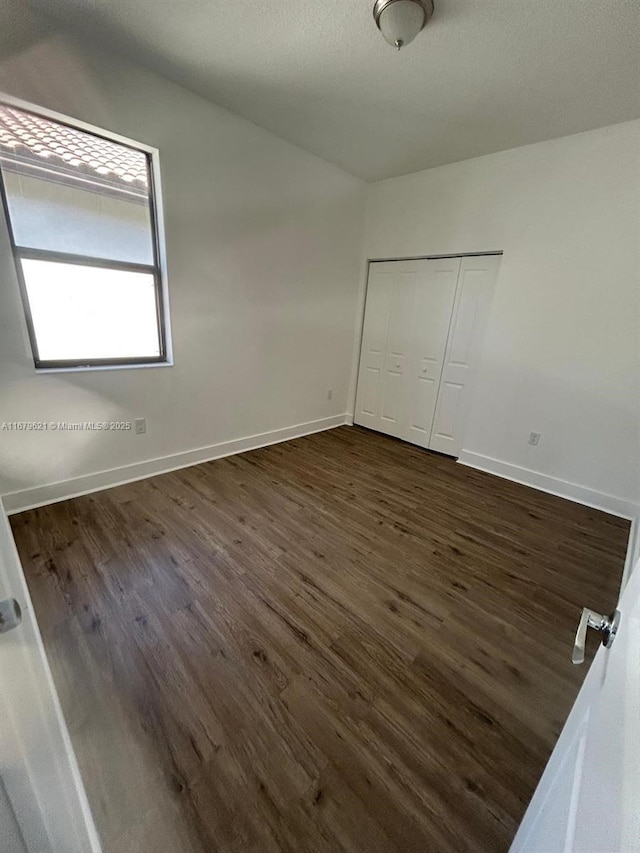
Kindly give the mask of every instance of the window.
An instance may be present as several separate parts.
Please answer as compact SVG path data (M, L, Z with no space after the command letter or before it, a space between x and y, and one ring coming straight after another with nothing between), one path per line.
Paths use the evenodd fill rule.
M153 364L167 362L166 308L160 264L152 151L10 105L0 104L0 171L3 202L16 263L35 366L41 369Z

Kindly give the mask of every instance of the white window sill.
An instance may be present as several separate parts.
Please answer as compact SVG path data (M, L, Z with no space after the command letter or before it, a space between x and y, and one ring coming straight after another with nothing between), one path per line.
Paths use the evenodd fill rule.
M61 367L33 368L37 375L44 374L74 373L97 372L117 370L145 369L154 368L165 368L173 366L173 359L168 361L137 364L121 364L107 365L85 366Z

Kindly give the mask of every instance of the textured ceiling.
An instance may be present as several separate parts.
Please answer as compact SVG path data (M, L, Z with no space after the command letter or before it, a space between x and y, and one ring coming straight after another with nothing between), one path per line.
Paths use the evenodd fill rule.
M32 6L53 15L67 27L127 54L169 78L369 181L640 117L640 6L636 0L435 0L436 11L428 27L400 54L385 43L372 22L372 0L285 0L257 3L253 0L32 0Z

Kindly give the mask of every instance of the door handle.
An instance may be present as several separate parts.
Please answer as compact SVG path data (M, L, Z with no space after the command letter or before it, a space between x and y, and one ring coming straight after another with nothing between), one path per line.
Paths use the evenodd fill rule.
M616 609L610 617L605 616L587 608L583 608L576 634L572 655L572 664L582 664L584 660L585 644L587 628L591 628L602 633L602 643L606 648L610 648L612 644L618 629L620 621L620 612Z
M22 620L22 613L19 603L14 599L7 599L0 602L0 633L4 633L11 630L19 625Z

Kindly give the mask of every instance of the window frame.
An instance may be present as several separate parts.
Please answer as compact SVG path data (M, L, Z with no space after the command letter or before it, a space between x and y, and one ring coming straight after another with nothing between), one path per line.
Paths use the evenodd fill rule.
M168 290L160 176L159 153L157 149L84 122L0 93L0 104L16 108L130 148L145 155L149 182L149 212L152 241L153 264L145 264L18 246L15 241L2 166L0 166L0 196L15 267L34 368L37 373L169 366L173 365L169 312ZM40 358L35 330L21 260L31 259L145 273L153 275L159 346L159 356L53 360Z

